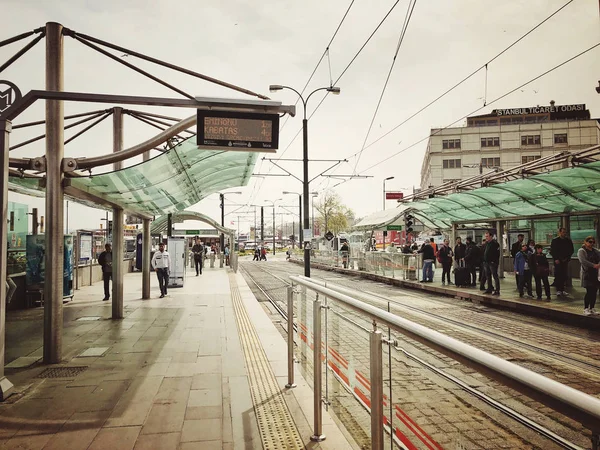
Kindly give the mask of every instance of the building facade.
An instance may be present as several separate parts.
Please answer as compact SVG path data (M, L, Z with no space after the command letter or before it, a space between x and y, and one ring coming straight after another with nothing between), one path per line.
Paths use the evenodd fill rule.
M467 118L467 127L432 129L421 171L421 188L435 187L447 182L465 179L491 171L508 169L547 156L566 151L580 150L600 143L600 119L590 119L590 113L583 104L571 105L556 105L552 101L550 106L542 106L494 110L489 114Z

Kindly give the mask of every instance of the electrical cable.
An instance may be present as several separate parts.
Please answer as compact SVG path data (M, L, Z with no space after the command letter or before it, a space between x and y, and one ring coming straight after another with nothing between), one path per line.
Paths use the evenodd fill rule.
M502 99L550 73L565 65L583 55L600 46L600 42L568 59L535 77L513 89L490 101L486 106L482 106L456 120L442 128L441 128L403 149L360 172L362 174L383 163L391 159L409 149L448 128L460 121L478 112L484 108Z
M372 146L415 117L452 91L475 75L489 64L495 60L529 35L574 1L575 0L570 0L551 14L530 30L524 34L484 64L472 72L460 81L448 89L429 103L410 116L377 139L366 146L365 149L366 149ZM356 154L351 156L351 157L356 156Z
M404 21L396 50L394 56L378 101L376 108L374 112L361 149L356 159L353 171L354 174L366 145L369 136L382 101L397 59L397 57L413 13L414 8L417 0L410 0L409 3Z

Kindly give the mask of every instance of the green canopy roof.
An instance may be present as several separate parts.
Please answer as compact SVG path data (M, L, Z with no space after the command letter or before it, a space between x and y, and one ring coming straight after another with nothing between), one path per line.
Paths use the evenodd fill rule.
M541 215L552 215L581 213L600 211L600 160L577 166L558 170L504 183L432 198L411 203L402 203L410 213L427 224L431 224L438 228L449 228L454 223L482 222L521 217L535 217Z
M191 137L164 153L148 161L117 171L94 176L69 179L70 187L65 189L69 197L81 203L98 207L112 205L121 207L129 214L147 216L160 215L182 210L197 203L211 194L228 188L247 185L250 179L258 153L241 151L206 150L197 148L195 137ZM36 195L44 189L39 186L39 179L10 177L9 190Z

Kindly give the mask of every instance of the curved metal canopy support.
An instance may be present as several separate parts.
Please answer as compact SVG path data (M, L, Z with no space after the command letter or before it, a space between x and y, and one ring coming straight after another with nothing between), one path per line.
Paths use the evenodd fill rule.
M218 222L206 215L198 212L190 211L182 211L178 212L172 213L171 218L172 223L180 223L186 220L197 220L208 224L212 226L220 232L229 235L235 235L235 230L221 226ZM157 218L152 224L151 233L157 233L165 231L168 225L168 218L166 214Z

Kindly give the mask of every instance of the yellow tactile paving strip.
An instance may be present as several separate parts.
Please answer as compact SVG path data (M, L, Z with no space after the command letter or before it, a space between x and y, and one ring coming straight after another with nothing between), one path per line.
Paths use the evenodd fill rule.
M286 404L256 332L243 305L240 292L234 275L230 274L229 280L235 314L240 336L241 345L244 352L253 403L264 448L268 450L283 449L303 449L304 445Z

